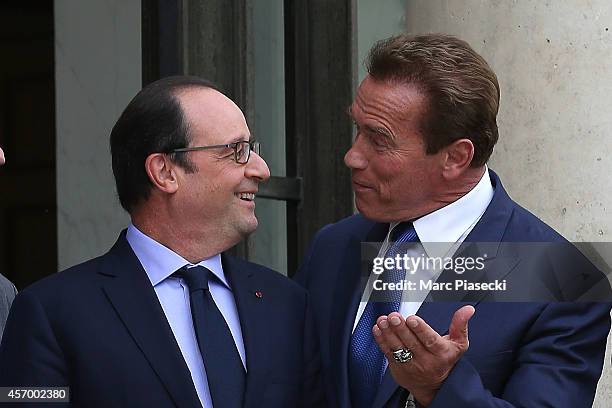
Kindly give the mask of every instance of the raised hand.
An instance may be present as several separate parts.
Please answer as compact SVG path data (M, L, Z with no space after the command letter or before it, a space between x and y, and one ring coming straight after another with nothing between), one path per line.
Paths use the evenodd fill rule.
M373 327L373 333L380 348L389 361L389 367L396 382L401 386L411 392L415 399L423 406L429 405L443 382L448 376L456 363L469 347L468 332L468 322L475 312L474 306L464 306L455 312L449 328L448 335L441 336L427 324L424 320L417 316L410 316L406 319L396 312L378 318L376 323ZM394 359L394 351L405 349L411 351L400 353Z

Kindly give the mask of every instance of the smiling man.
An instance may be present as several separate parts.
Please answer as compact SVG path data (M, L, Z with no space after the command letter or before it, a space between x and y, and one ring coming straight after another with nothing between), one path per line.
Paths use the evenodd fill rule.
M14 299L17 292L14 285L0 273L0 339L1 339L5 323L12 303ZM3 166L5 163L5 157L4 152L0 146L0 166Z
M608 282L598 270L556 267L561 259L534 257L514 251L516 244L554 243L563 249L571 247L561 236L507 196L499 177L486 166L498 138L497 117L500 93L497 78L484 59L465 42L451 36L437 34L414 36L404 34L378 42L370 51L367 61L368 74L361 83L349 111L356 128L355 140L343 159L351 170L357 214L323 228L314 239L296 279L309 290L313 302L330 399L334 406L355 408L420 406L439 407L590 407L601 371L610 324L610 303L574 303L573 290L584 282L601 282L605 300L610 300ZM505 277L521 285L515 287L518 294L535 292L531 283L544 282L543 290L526 302L498 302L493 295L455 291L438 303L438 293L426 293L420 299L402 288L386 298L376 297L372 283L380 281L393 285L409 280L411 272L394 266L381 274L368 267L368 258L362 258L360 242L382 242L377 257L392 261L407 246L422 247L416 255L425 254L430 260L441 245L468 250L482 243L494 244L495 251L489 253L483 274L456 275L454 270L441 268L432 279L442 284L472 277ZM540 300L552 293L561 295L553 302ZM573 259L576 249L566 251Z
M75 406L228 407L255 407L320 406L319 359L310 323L306 292L283 276L264 267L234 258L224 253L257 228L254 199L260 183L269 178L269 170L239 108L210 83L195 77L170 77L146 86L129 104L111 131L112 163L119 199L132 221L108 253L32 285L16 296L0 351L0 386L70 386L71 401Z

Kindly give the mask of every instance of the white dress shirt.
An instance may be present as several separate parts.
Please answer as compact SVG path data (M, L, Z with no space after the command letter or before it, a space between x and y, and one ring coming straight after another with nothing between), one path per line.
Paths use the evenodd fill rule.
M169 277L183 266L195 266L168 248L139 231L134 225L130 224L128 228L126 238L145 271L154 289L186 363L190 371L195 388L203 408L209 408L213 407L204 364L199 348L194 328L191 314L189 290L183 279ZM246 369L245 351L236 304L223 270L220 255L216 255L197 264L206 267L220 280L213 279L209 281L210 292L217 306L228 324L243 363Z
M426 256L431 258L452 256L482 216L492 199L494 191L490 179L488 168L485 167L485 172L476 186L461 198L437 210L414 221L413 224L418 236L420 243L408 255L417 257L422 253ZM404 291L399 312L404 317L416 314L421 305L423 300L427 293L421 293L421 298L415 301L408 301L409 291ZM371 295L374 280L379 279L379 275L372 272L370 276L360 303L354 323L353 330L354 331ZM388 232L379 252L378 257L384 257L388 249L391 232L399 222L390 223ZM428 276L436 280L437 276ZM406 274L411 273L407 269ZM421 270L416 273L423 273Z

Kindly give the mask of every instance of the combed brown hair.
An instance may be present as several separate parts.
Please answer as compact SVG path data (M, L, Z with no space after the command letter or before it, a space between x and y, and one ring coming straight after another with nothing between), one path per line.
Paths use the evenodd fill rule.
M498 130L496 120L499 104L500 93L497 78L485 60L479 55L464 41L450 35L432 34L412 36L407 34L402 34L377 42L371 49L366 60L366 65L369 75L378 80L414 85L426 96L428 105L421 121L421 132L425 140L428 154L433 154L457 140L464 138L471 140L476 149L470 166L477 167L486 164L498 139Z

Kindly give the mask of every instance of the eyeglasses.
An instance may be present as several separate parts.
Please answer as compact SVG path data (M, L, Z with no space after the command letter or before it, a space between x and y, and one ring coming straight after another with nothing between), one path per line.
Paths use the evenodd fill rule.
M172 150L170 153L180 153L221 148L232 148L234 151L234 158L237 163L242 164L246 164L249 160L251 151L252 151L259 155L260 153L260 142L256 141L240 141L235 143L225 144L204 146L180 148Z

